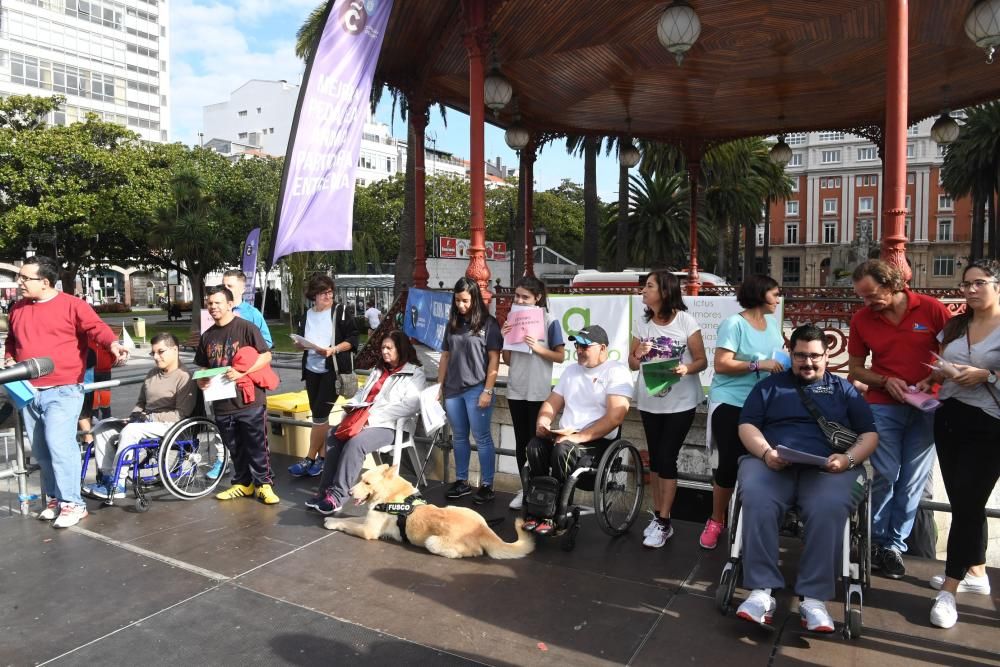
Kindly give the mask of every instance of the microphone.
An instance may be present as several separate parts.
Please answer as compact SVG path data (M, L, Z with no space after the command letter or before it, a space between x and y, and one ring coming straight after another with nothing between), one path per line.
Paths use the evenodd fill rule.
M31 358L6 368L0 369L0 384L4 384L21 380L34 379L50 374L54 369L54 364L51 358L45 357L39 357L37 358Z

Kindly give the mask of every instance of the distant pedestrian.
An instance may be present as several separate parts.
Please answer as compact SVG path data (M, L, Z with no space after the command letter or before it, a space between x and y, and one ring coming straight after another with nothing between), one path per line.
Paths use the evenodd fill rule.
M243 296L246 286L246 275L240 270L228 270L223 275L222 285L232 293L236 304L233 310L235 315L252 323L259 328L264 339L269 349L273 347L273 341L271 333L262 313L251 303L243 301Z
M381 322L382 314L380 310L376 306L374 299L372 299L367 302L368 309L364 313L369 325L369 336L373 335L374 331L378 328Z

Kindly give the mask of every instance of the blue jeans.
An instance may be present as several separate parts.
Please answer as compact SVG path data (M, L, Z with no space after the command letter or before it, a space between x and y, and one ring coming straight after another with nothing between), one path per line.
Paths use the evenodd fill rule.
M872 530L874 543L904 553L907 548L905 543L913 527L923 489L934 462L933 414L923 412L909 405L893 405L871 404L879 437L879 443L870 460L877 473L872 481L872 503L873 511Z
M469 465L471 454L471 447L469 437L470 429L477 444L481 473L480 484L492 486L495 471L494 448L490 427L495 396L491 396L490 404L485 410L477 406L485 384L478 384L455 396L445 398L445 410L453 432L453 445L457 479L467 481L469 477Z
M32 446L32 455L40 466L41 476L41 489L44 494L65 503L85 505L80 493L82 464L80 447L77 440L78 423L84 397L81 384L59 386L41 391L23 410L25 429Z

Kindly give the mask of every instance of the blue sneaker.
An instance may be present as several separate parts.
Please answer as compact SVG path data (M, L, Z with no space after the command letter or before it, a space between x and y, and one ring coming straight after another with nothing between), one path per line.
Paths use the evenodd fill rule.
M107 484L99 482L93 484L85 485L82 489L82 493L91 497L101 499L107 499L110 495L115 499L126 498L126 488L124 482L120 483L114 490L113 495L109 494L110 482Z
M308 476L313 477L317 477L321 475L323 471L325 459L323 458L317 458L313 464L309 468L307 472Z
M301 478L310 475L310 470L315 464L314 460L309 458L304 458L303 460L289 467L288 472L294 477Z
M206 478L213 480L217 479L224 473L223 460L221 459L217 459L211 469L206 472Z

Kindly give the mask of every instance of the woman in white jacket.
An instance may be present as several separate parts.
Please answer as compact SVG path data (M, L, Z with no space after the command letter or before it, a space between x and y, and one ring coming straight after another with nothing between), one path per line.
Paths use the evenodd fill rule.
M306 502L306 506L326 515L333 514L343 505L362 468L366 455L394 442L396 421L400 418L415 415L419 410L419 394L426 384L424 371L420 366L415 350L404 333L398 330L387 333L381 342L381 357L365 384L345 407L348 413L336 429L330 431L326 441L326 463L321 477L317 494Z

